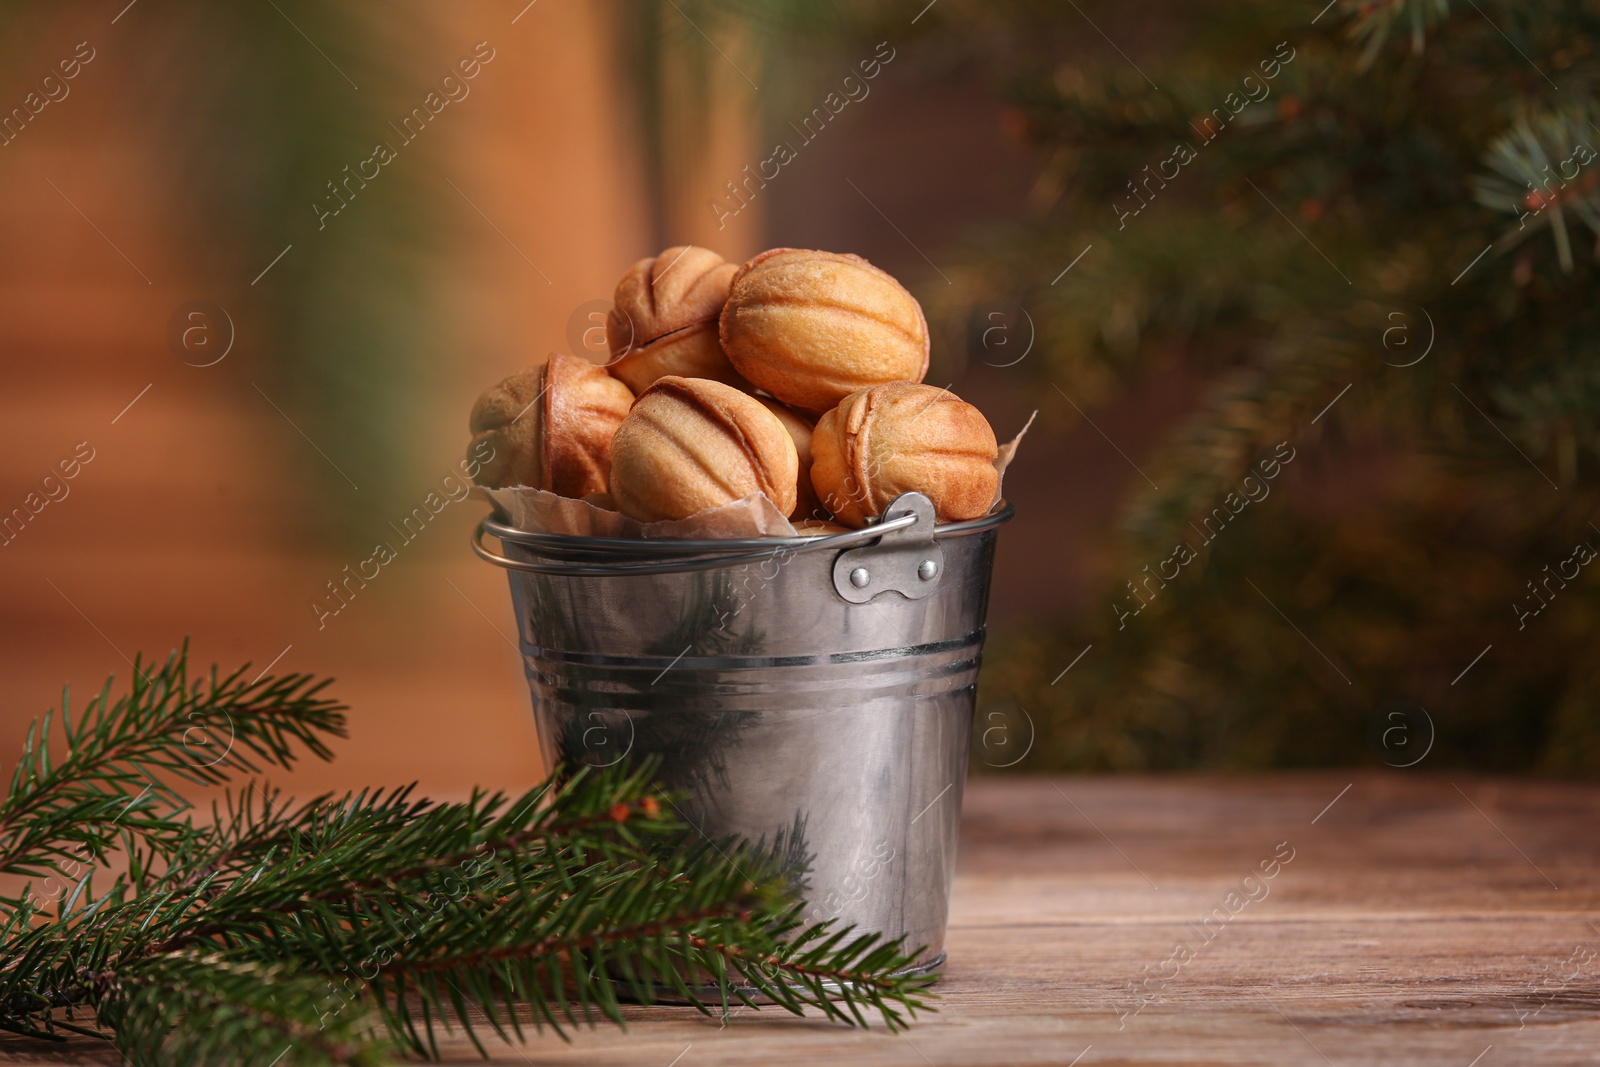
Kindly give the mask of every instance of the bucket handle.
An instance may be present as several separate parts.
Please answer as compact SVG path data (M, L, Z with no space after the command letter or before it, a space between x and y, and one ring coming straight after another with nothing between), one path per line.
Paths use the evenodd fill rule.
M723 556L636 564L576 564L546 561L540 562L512 559L494 552L484 544L489 519L481 520L471 535L471 548L481 559L506 569L539 574L581 577L600 577L622 575L646 575L690 572L802 553L851 547L875 540L889 533L909 528L920 520L916 512L908 512L863 528L838 534L806 539L798 544L789 541L772 547Z

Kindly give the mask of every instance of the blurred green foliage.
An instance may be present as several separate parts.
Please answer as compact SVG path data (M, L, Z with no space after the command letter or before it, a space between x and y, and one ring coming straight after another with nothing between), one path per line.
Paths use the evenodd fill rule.
M995 715L1022 731L1021 707L1038 730L1033 752L1016 769L1245 768L1403 762L1410 756L1381 741L1389 707L1425 708L1437 735L1425 766L1600 772L1600 578L1582 560L1600 541L1594 517L1600 468L1600 310L1593 298L1600 219L1600 8L1578 0L1399 0L1297 5L1251 0L1168 5L939 2L908 26L912 4L854 6L833 29L862 41L891 31L907 52L983 69L1013 107L1010 123L1047 161L1025 224L993 227L938 259L953 282L930 309L930 320L960 323L982 308L1024 306L1038 328L1034 354L1014 370L1097 406L1175 368L1207 384L1141 467L1155 485L1133 478L1087 609L1045 629L993 634L980 693L980 733ZM1267 479L1259 465L1283 444L1295 457ZM1058 285L1061 267L1093 247ZM785 17L780 3L755 23Z
M141 81L128 92L159 139L158 153L184 205L175 236L216 291L196 294L233 307L239 338L230 366L245 393L255 385L317 445L313 450L295 437L285 449L304 477L310 509L297 525L310 535L358 546L369 544L371 527L415 504L415 474L420 458L413 432L425 394L420 384L442 347L427 287L429 258L459 203L437 170L439 155L419 142L354 192L339 215L319 220L315 204L335 203L328 182L341 183L378 141L403 144L391 126L435 88L439 74L417 26L382 20L354 3L274 2L163 7L154 18L134 8L115 28L132 39L130 75ZM290 244L294 247L253 285L252 281Z

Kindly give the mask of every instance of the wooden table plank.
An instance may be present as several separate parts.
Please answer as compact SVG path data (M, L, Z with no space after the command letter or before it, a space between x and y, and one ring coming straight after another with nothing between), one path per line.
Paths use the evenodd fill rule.
M494 1063L677 1066L787 1062L908 1065L1107 1064L1419 1064L1443 1067L1594 1063L1600 1051L1600 792L1582 785L1382 774L1316 774L1239 778L983 779L969 787L941 1008L902 1037L847 1030L817 1019L741 1010L725 1021L674 1008L630 1008L630 1029L578 1033L570 1045L546 1034L519 1048L490 1045ZM82 1049L42 1055L5 1041L0 1062L116 1063ZM1291 849L1272 878L1245 883L1245 874ZM450 1063L481 1063L465 1040L446 1046ZM1134 984L1153 976L1142 998ZM1173 954L1182 942L1194 957Z

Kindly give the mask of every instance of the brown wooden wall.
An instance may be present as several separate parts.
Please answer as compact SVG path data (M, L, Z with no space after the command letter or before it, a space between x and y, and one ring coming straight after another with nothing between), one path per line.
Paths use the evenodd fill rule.
M62 102L49 105L0 156L0 510L23 506L80 441L94 456L0 551L0 762L69 680L80 700L113 672L125 679L136 650L164 652L191 634L197 663L268 663L286 649L277 669L337 675L336 694L352 705L352 735L334 768L308 773L308 783L423 781L444 786L527 783L540 773L504 577L466 552L466 534L482 509L475 501L450 505L348 609L319 629L308 603L357 558L305 540L303 511L323 503L303 474L311 445L253 386L271 353L242 319L234 350L214 369L188 367L170 352L165 334L172 309L194 298L249 302L249 279L208 276L203 250L185 243L186 184L153 132L166 101L153 89L143 20L174 17L156 4L137 4L112 22L120 3L38 13L11 26L0 99L21 102L31 82L85 38L97 51ZM625 265L654 250L627 81L618 68L613 4L542 1L513 20L523 3L386 4L384 18L406 23L404 64L426 73L445 68L473 41L490 39L497 56L440 132L410 148L472 200L440 212L444 254L428 265L428 289L451 342L421 382L417 485L449 471L465 443L465 413L481 388L564 342L572 309L608 294Z

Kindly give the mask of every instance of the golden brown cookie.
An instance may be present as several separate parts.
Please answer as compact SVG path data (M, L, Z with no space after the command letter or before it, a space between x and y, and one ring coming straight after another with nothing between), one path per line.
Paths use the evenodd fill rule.
M754 398L775 415L787 430L796 448L798 462L797 495L796 505L789 517L795 519L818 519L826 516L810 482L811 450L811 440L814 429L814 420L766 396L757 396Z
M941 388L909 382L894 382L854 392L820 419L813 436L811 477L817 494L839 522L859 529L903 492L922 492L932 500L938 522L957 521L981 517L991 507L998 489L997 441L982 412Z
M606 329L612 360L607 369L639 394L665 374L710 379L744 387L744 383L723 353L718 334L719 315L728 296L730 281L738 268L710 250L694 246L675 246L652 258L641 259L630 268L617 285Z
M746 262L734 277L718 326L722 348L738 373L783 402L809 412L824 412L858 389L899 380L921 381L927 370L930 334L919 303L891 276L855 255L782 248L766 251Z
M610 490L620 512L643 522L685 518L703 510L726 505L756 492L764 493L785 517L795 508L798 460L793 441L778 417L747 393L717 381L670 376L659 379L639 397L613 439Z
M528 486L575 498L607 490L612 437L634 401L631 391L603 369L574 356L553 353L541 364L511 376L481 395L472 410L469 423L473 438L468 454L483 462L475 482L484 487ZM484 462L480 446L487 443L494 451Z

